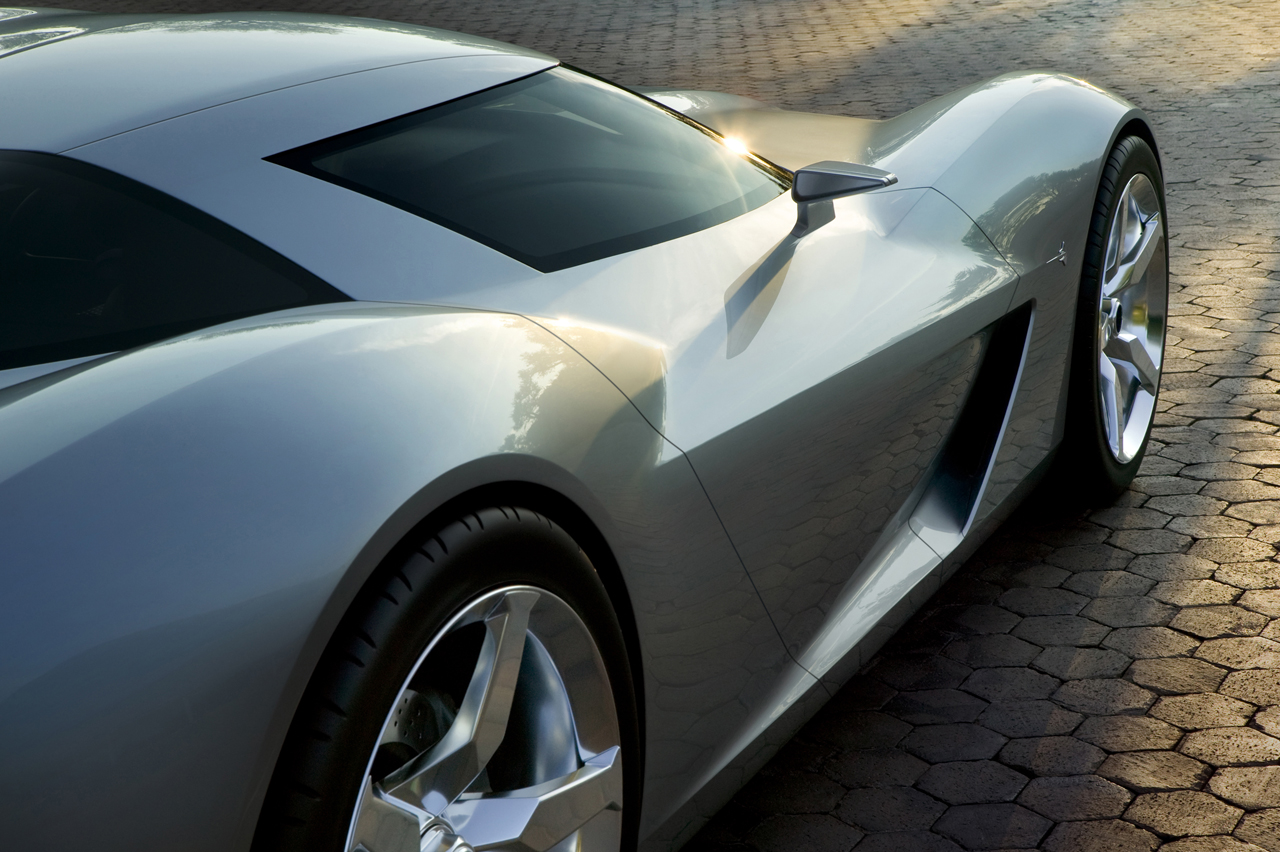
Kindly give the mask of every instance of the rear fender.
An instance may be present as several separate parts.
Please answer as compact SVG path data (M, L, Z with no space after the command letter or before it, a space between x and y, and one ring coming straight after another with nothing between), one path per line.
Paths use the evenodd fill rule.
M30 848L115 847L122 836L141 848L247 849L265 787L298 699L335 626L373 570L419 521L460 494L499 482L526 482L573 501L605 539L627 584L641 643L651 775L661 781L645 797L657 820L690 794L667 779L694 776L748 720L745 703L762 700L787 664L786 652L689 466L599 372L557 337L519 316L452 309L352 303L304 308L222 325L0 390L0 535L5 595L0 601L0 672L0 784L11 839ZM709 701L708 682L724 693L720 704ZM61 819L69 807L83 819Z

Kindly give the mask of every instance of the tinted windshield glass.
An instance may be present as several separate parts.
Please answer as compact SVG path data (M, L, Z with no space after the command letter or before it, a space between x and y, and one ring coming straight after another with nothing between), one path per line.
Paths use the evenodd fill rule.
M585 75L557 67L525 79L271 158L275 161L390 203L467 235L542 271L551 271L669 240L727 221L767 202L788 188L786 174L730 150L714 134L646 100Z
M50 155L0 152L0 370L97 354L140 345L238 317L307 304L345 300L344 295L231 228L171 198L104 170Z

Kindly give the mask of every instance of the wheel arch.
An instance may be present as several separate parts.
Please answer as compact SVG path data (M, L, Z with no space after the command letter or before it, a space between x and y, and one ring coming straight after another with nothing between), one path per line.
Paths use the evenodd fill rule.
M1143 113L1134 109L1119 125L1108 146L1106 156L1108 156L1120 139L1133 135L1143 139L1155 154L1157 162L1163 173L1163 162L1153 129Z
M623 570L607 531L612 531L608 513L579 479L553 463L531 456L489 456L458 467L423 488L382 524L334 587L299 654L261 751L251 793L238 832L237 849L252 849L267 791L295 716L325 652L363 592L387 570L401 562L416 543L457 518L490 506L511 505L532 509L562 527L579 546L599 575L622 628L639 731L640 778L645 754L644 682L639 634Z

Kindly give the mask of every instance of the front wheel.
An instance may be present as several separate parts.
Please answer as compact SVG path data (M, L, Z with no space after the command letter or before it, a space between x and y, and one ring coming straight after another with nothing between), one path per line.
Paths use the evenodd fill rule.
M638 731L623 639L607 595L589 561L563 530L530 510L504 507L482 510L448 525L373 579L328 648L292 726L261 817L254 848L322 852L459 852L491 850L614 852L634 842L627 810L637 796Z
M1109 502L1128 486L1138 471L1149 440L1161 378L1168 298L1167 231L1163 182L1159 164L1150 146L1138 136L1120 138L1107 159L1095 203L1083 265L1074 331L1067 418L1056 473L1059 486L1079 501L1094 504Z

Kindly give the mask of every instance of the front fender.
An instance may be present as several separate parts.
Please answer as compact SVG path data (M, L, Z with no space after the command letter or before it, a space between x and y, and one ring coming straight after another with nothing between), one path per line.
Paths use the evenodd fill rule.
M1021 71L964 88L883 121L783 111L717 93L654 90L648 94L728 135L738 137L752 150L792 170L823 158L859 162L896 173L902 187L932 187L949 198L975 222L1020 278L1011 306L1034 303L1035 313L1024 374L978 519L988 517L1022 479L1043 462L1061 437L1065 382L1083 255L1098 184L1106 158L1121 132L1138 133L1155 145L1147 116L1124 99L1068 75Z

